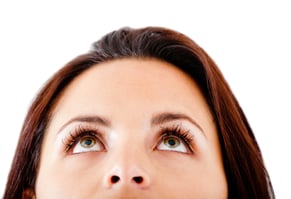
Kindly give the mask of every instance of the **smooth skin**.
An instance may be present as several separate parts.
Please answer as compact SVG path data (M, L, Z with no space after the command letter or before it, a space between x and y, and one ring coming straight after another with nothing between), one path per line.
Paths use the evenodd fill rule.
M189 199L193 198L214 199L227 199L227 183L216 128L208 106L195 82L176 67L168 63L154 59L144 59L126 58L99 64L81 74L65 89L53 110L51 121L45 135L41 151L41 159L36 182L35 193L37 199L53 198L88 199L94 198L111 199L125 198L156 199Z

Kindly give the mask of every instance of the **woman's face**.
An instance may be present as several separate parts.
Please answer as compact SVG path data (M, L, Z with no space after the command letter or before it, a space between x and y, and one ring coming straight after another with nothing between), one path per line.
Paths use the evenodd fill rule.
M103 63L86 71L76 78L65 90L54 109L51 121L44 137L35 191L37 199L51 198L58 199L71 198L85 199L96 198L108 199L125 198L142 198L146 199L177 198L205 198L227 198L227 186L216 128L209 109L201 93L193 80L174 66L167 63L151 59L132 59L128 58Z

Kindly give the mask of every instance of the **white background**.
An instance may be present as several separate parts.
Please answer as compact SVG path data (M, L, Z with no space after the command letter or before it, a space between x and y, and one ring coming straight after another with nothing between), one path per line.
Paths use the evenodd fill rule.
M290 154L291 150L290 136L291 130L290 123L291 105L290 107L291 65L291 7L287 1L241 1L240 3L232 1L176 1L114 1L59 1L7 1L0 1L0 126L0 197L2 194L24 117L31 102L36 93L47 79L58 69L74 57L87 51L92 43L106 33L124 26L136 27L153 26L162 26L177 30L189 36L205 49L216 62L222 71L245 112L254 131L261 148L267 168L271 177L277 198L291 198L290 184L291 174Z

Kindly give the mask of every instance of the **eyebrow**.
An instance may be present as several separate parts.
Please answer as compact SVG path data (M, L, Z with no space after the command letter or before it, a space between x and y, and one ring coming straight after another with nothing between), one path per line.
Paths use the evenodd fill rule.
M161 113L154 115L151 121L151 125L157 125L162 124L168 122L179 120L186 120L188 121L197 127L203 134L205 137L205 133L201 126L197 123L194 119L187 115L182 113L178 113L164 112L165 113Z
M96 115L92 115L94 116L78 116L71 119L63 125L61 127L59 131L58 132L58 133L62 131L65 127L72 123L77 122L82 122L95 123L106 127L110 127L111 126L111 122L107 119L103 117Z
M162 124L173 121L180 120L186 120L188 121L197 127L203 134L205 136L204 130L202 128L196 121L186 114L180 113L162 112L164 113L160 113L153 116L151 120L151 126L159 125ZM77 122L82 122L95 123L106 127L110 127L111 126L111 122L108 119L101 116L95 115L91 116L78 116L71 119L63 125L61 127L58 133L62 131L65 127L72 123Z

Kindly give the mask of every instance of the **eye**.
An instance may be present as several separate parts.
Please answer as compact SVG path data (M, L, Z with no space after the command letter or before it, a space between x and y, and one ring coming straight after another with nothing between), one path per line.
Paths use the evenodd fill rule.
M99 130L94 127L81 125L74 128L73 129L69 134L70 135L64 139L63 142L66 147L65 148L65 152L75 154L89 152L96 152L105 151L105 146L102 141L103 140L101 135L99 132Z
M193 134L189 132L191 131L186 129L180 124L168 127L162 127L161 130L161 138L156 148L159 150L164 151L171 151L183 153L192 153L194 152L193 147L194 146L193 141Z
M84 136L86 137L81 138L76 144L73 148L72 152L73 154L78 153L88 152L93 151L102 151L103 149L103 147L101 143L97 140L96 139L98 138L88 136Z
M184 141L180 140L182 139L175 136L166 136L168 137L164 137L161 142L158 146L157 149L162 150L174 151L178 152L187 153L189 152L188 148L184 142Z

